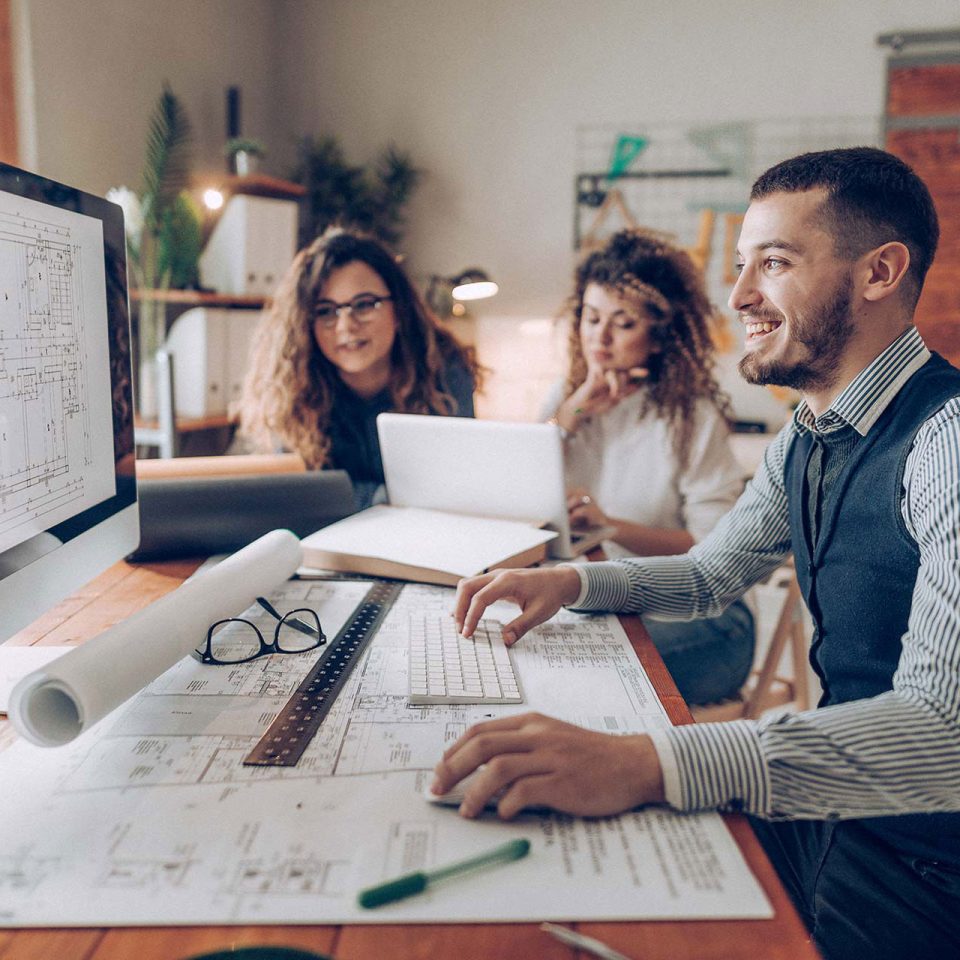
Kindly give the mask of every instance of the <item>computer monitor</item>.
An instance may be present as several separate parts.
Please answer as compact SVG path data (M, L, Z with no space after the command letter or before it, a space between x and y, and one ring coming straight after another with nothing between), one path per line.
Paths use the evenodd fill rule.
M0 163L0 642L37 618L45 610L136 547L139 535L135 480L129 320L123 216L120 208L104 199Z

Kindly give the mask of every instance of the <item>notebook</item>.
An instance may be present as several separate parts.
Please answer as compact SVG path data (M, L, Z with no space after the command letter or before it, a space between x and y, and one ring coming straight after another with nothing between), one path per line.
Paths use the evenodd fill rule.
M572 532L568 518L561 432L557 426L544 423L520 423L407 414L383 413L378 416L377 423L388 501L393 506L420 507L448 512L540 522L558 534L549 544L550 556L566 560L594 548L614 531L607 527Z
M304 567L454 586L463 578L475 576L496 568L531 566L547 558L547 543L556 537L556 533L531 522L380 503L316 531L301 541Z
M208 555L237 550L273 529L285 528L302 537L352 513L355 509L351 482L345 471L328 470L311 472L142 480L137 483L141 532L140 545L129 559L139 560Z

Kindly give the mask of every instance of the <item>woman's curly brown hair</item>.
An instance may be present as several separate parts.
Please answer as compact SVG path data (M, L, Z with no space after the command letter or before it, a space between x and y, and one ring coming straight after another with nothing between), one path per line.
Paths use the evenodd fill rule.
M334 270L356 261L365 262L383 279L391 296L398 327L392 348L390 390L394 411L444 415L456 412L454 399L444 388L444 371L455 360L471 373L476 388L481 385L482 369L477 363L472 348L465 347L438 324L396 259L379 241L362 234L332 227L297 254L258 327L239 406L241 434L257 449L273 450L278 440L288 449L301 455L310 470L327 466L331 443L328 434L338 377L337 369L322 355L313 333L313 312L324 283Z
M653 320L647 382L648 389L640 417L644 416L651 407L672 426L675 452L681 464L686 464L694 424L692 419L698 399L707 397L730 424L732 414L728 397L720 390L714 375L714 348L709 324L713 313L701 275L688 255L657 232L643 229L627 229L616 232L602 248L585 256L575 272L575 289L567 304L571 317L569 336L569 364L564 397L570 396L586 379L587 367L580 338L584 291L592 283L622 295L634 295Z

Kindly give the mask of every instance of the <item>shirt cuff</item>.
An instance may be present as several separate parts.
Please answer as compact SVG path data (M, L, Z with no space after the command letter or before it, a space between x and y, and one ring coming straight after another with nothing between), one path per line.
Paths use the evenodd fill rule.
M582 610L614 612L627 611L630 597L630 583L627 572L620 563L609 561L572 565L576 569L581 581L581 589L577 599L567 607L572 610Z
M585 600L589 590L589 583L585 574L584 565L572 564L564 564L563 566L574 569L578 574L580 581L580 590L576 599L573 603L568 605L569 609L579 609Z
M771 788L769 769L760 744L756 721L740 720L721 723L688 724L659 731L651 735L663 768L666 800L676 809L690 811L721 807L769 817Z
M679 767L669 738L664 730L654 730L648 732L660 764L663 779L665 799L668 805L677 809L682 809L682 793Z

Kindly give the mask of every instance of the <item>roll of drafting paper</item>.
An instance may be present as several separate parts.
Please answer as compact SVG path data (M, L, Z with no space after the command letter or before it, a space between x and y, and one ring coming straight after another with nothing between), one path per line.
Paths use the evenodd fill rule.
M130 617L50 664L24 677L12 691L8 713L16 729L31 742L45 747L68 743L199 646L212 622L237 615L251 605L257 596L269 592L291 576L301 563L300 541L288 530L274 530Z

